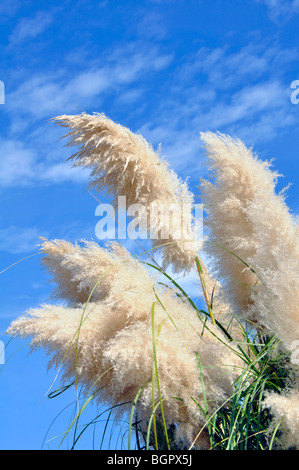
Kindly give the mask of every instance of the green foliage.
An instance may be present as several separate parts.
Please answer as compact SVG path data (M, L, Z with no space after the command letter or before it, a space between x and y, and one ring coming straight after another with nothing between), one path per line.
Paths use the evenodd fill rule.
M288 379L287 366L288 358L280 350L278 340L271 338L264 338L244 332L244 342L248 348L251 359L247 366L235 383L235 391L229 402L225 403L217 412L207 417L207 428L211 444L211 449L220 450L269 450L273 447L274 438L279 432L278 427L273 431L275 435L268 433L271 426L271 414L262 405L265 393L270 391L281 392L285 387Z
M281 420L270 433L272 418L268 409L264 409L262 405L265 394L270 391L282 392L286 386L289 379L288 357L280 351L279 341L273 338L264 338L244 330L244 362L246 366L235 383L235 392L226 403L212 414L209 414L206 398L203 403L197 403L195 396L193 400L201 409L207 418L204 426L199 426L199 432L194 440L194 444L202 432L207 432L209 437L211 450L272 450L275 446L275 439L279 436ZM147 448L155 450L179 450L184 449L184 444L175 442L175 425L168 427L166 435L161 413L156 419L156 428L148 430L147 435L138 425L138 420L133 426L138 435L137 444L139 450ZM204 378L201 372L201 381L204 389ZM199 368L203 367L198 360Z

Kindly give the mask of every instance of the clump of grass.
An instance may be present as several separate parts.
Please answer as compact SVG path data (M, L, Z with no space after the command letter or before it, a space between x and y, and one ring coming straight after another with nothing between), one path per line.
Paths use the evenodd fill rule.
M288 359L282 354L276 354L280 343L274 338L254 338L245 333L244 338L251 350L251 360L235 383L235 390L230 400L211 415L207 414L207 425L210 441L210 448L217 450L271 450L276 436L281 432L278 425L272 434L269 431L272 419L270 411L263 407L266 392L271 391L281 393L285 390L288 378L287 369L284 364Z

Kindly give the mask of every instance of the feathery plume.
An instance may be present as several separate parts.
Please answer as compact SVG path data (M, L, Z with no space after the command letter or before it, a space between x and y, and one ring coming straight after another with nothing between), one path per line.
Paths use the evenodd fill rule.
M106 250L96 243L83 240L79 243L72 244L63 240L55 240L51 241L44 239L41 245L41 251L44 255L41 260L41 264L52 276L50 280L55 286L51 298L65 301L71 305L86 303L92 291L92 301L99 301L108 298L113 290L113 297L110 302L115 302L115 292L124 289L128 292L134 292L135 285L144 286L145 291L151 291L153 284L156 280L153 276L149 277L149 271L140 262L137 272L136 267L137 260L132 257L125 248L115 242L106 243ZM223 301L221 295L221 285L211 277L205 265L201 263L206 290L209 301L213 303L213 314L220 320L231 322L230 305ZM126 266L127 277L119 276L121 268L121 264ZM149 302L151 303L155 300L152 294ZM129 308L134 308L134 301Z
M286 450L294 448L299 450L299 395L298 390L291 390L284 395L275 393L268 394L263 403L264 408L269 408L274 418L271 428L269 430L269 435L270 437L273 431L280 421L279 429L282 433L277 440L278 440L278 446Z
M104 115L96 113L92 115L84 113L78 115L62 115L53 119L57 124L71 130L66 135L69 139L67 146L76 146L80 149L71 156L75 166L87 167L91 169L91 173L89 186L99 191L105 191L114 197L113 204L116 205L118 195L125 195L127 205L140 204L145 207L145 214L139 215L147 218L147 229L159 234L159 238L153 240L153 245L160 248L163 254L164 267L171 263L176 271L188 270L194 265L195 259L201 246L201 241L197 240L197 236L191 211L194 205L193 195L189 190L186 182L182 182L173 171L169 169L167 164L144 138L140 135L135 134L125 127L115 123ZM166 224L162 212L174 207L172 222ZM152 220L149 228L150 216L149 212L154 206L161 209ZM193 225L184 223L189 217ZM178 236L177 227L182 227ZM162 237L166 230L167 238Z
M77 304L85 303L92 292L92 301L99 301L109 297L112 283L119 283L119 288L123 287L130 290L129 284L133 285L136 280L136 260L130 256L127 250L116 242L107 243L106 249L102 248L96 243L83 240L79 243L72 244L63 240L55 240L51 241L44 239L41 245L41 251L44 255L41 260L41 264L49 273L52 277L50 282L56 285L52 295L53 298L66 301L70 304ZM118 274L121 264L125 264L127 271L127 283L125 287L118 278ZM147 270L140 265L138 283L144 283L145 286L149 279Z
M155 302L155 313L154 318L159 379L167 424L178 423L177 439L190 445L197 434L200 426L205 426L205 417L194 401L203 403L204 392L201 385L199 363L203 374L209 410L214 410L233 394L233 383L244 365L234 350L234 344L228 342L218 329L209 323L204 326L191 306L168 290L157 288L147 269L127 254L125 263L122 250L113 270L107 272L105 289L96 293L97 302L91 301L84 310L84 305L66 307L46 305L41 308L30 310L28 314L14 321L6 333L33 338L32 347L44 347L51 357L49 364L57 367L63 364L63 382L73 381L75 374L87 393L103 373L108 370L98 383L100 390L96 397L99 401L114 405L121 402L133 401L141 385L148 383L141 394L138 406L138 415L147 423L152 412L153 347L151 307ZM77 249L79 255L76 259L83 268L84 286L89 286L88 271L82 262L83 258L81 250L66 244L68 261L64 266L59 258L57 266L69 269L64 279L60 275L55 279L64 284L66 279L67 288L58 290L63 295L73 290L72 285L78 286L72 272L72 264ZM52 253L63 245L56 243L45 242L43 247ZM203 432L197 443L198 448L206 445L206 436ZM99 252L95 261L96 266L100 258ZM155 388L155 400L159 399ZM102 258L111 256L108 252ZM112 253L116 260L116 250Z
M290 350L291 343L299 338L299 285L298 266L299 256L298 225L290 213L285 203L283 194L274 193L278 174L271 171L269 163L260 160L239 140L224 135L209 132L201 134L207 153L209 165L215 182L202 181L202 190L207 216L205 223L209 230L209 242L205 248L216 260L214 269L219 277L224 280L224 286L235 305L237 314L259 324L266 332L270 332L283 341L285 347ZM240 259L246 262L251 268L245 266ZM238 256L233 256L230 252Z

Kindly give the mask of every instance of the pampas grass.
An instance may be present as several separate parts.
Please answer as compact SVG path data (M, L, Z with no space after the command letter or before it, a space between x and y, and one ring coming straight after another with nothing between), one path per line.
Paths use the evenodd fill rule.
M155 246L160 246L165 267L171 264L175 270L179 271L183 269L188 270L192 267L195 256L201 246L201 240L197 240L194 226L191 231L183 232L184 238L176 238L175 233L176 226L181 225L180 217L182 208L190 211L190 218L192 219L191 211L194 204L194 198L187 185L178 178L174 171L169 169L166 162L141 135L135 134L128 129L112 121L103 114L96 114L90 115L83 113L79 115L69 116L65 115L56 117L54 121L59 125L70 130L65 137L69 139L66 146L79 147L78 151L71 156L74 166L81 166L91 169L89 187L101 191L105 190L113 198L111 203L116 204L118 195L126 196L126 205L142 204L147 212L155 205L161 209L162 215L157 214L151 227L152 232L163 233L164 225L163 210L173 206L181 210L174 211L174 219L169 229L169 238L165 239L161 238L154 242Z
M51 357L50 364L56 367L63 365L63 384L70 383L76 374L79 383L83 385L87 393L103 372L109 370L101 380L101 390L95 398L111 407L121 401L132 403L141 384L148 384L141 393L137 411L140 419L145 423L149 421L152 411L152 388L153 344L151 322L151 309L154 308L154 328L158 330L157 361L160 389L165 401L164 406L167 426L179 423L176 439L190 445L197 431L198 423L204 424L204 416L199 408L192 401L191 397L197 397L198 402L202 400L202 394L197 357L200 358L207 384L206 393L210 411L214 410L233 393L233 384L243 363L235 352L236 345L230 343L225 336L212 325L204 327L189 304L176 297L173 292L156 287L145 266L135 260L122 248L114 244L111 252L93 245L86 245L82 248L59 241L52 242L44 241L41 248L45 256L42 261L44 266L50 267L60 288L56 293L61 299L73 302L78 294L77 301L90 299L85 310L83 304L72 307L45 305L38 309L34 309L12 323L7 333L24 337L33 337L32 347L44 347ZM82 286L77 280L76 274L82 267ZM92 286L93 276L97 276L101 281ZM157 390L154 390L154 401L157 401ZM196 446L203 447L199 438ZM91 270L90 259L95 263ZM62 263L62 251L65 257Z
M298 224L287 208L283 195L275 192L277 174L271 170L269 163L261 161L240 141L224 135L209 133L201 134L207 156L211 179L201 181L201 192L207 215L205 224L208 230L205 240L195 240L194 223L186 239L175 239L175 219L168 239L153 240L153 248L159 248L163 263L162 268L152 263L152 258L135 258L117 242L103 246L84 240L73 244L63 240L41 240L41 263L51 276L54 303L34 308L13 322L7 332L10 336L30 337L33 350L41 346L49 355L49 365L58 369L63 387L71 383L82 386L87 402L78 412L66 433L70 432L89 401L104 404L118 416L128 416L128 448L131 448L132 433L136 431L137 449L238 449L247 450L298 447L298 368L289 360L293 341L299 338L298 291ZM186 182L181 181L145 139L100 114L60 116L53 121L68 129L68 145L78 148L71 158L75 165L91 169L89 186L110 195L114 205L119 195L126 196L128 204L142 203L148 212L152 203L192 207L194 198ZM198 292L189 294L165 271L168 265L176 272L195 270L199 275ZM159 216L156 221L157 233L164 227ZM202 253L209 258L209 269L202 261ZM200 305L193 299L199 295L201 299Z
M290 351L292 343L299 338L299 317L298 313L299 295L299 280L298 269L299 251L298 222L291 214L285 203L284 193L276 194L275 189L278 174L270 170L270 163L261 161L239 140L218 134L207 133L201 135L208 156L209 164L214 182L202 181L202 191L208 214L205 224L210 231L209 241L214 243L207 244L206 251L213 255L218 262L215 266L218 276L225 280L226 291L233 300L237 314L255 323L269 334L275 335L283 341L284 347ZM232 257L230 251L247 262L251 269L244 266L237 257Z

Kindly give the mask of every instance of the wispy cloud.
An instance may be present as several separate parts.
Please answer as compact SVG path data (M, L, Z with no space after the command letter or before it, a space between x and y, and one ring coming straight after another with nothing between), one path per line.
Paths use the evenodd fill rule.
M213 129L221 129L239 123L240 128L247 125L249 120L254 119L258 120L261 113L271 113L273 126L278 125L275 121L273 112L282 107L284 103L288 105L288 96L284 87L277 81L268 81L270 82L260 83L256 85L247 85L239 91L232 93L231 98L225 102L216 102L214 107L208 112L204 114L206 125Z
M135 50L131 45L125 49L119 49L110 54L104 65L94 62L93 64L85 63L82 69L73 73L62 68L48 73L38 73L20 83L13 92L7 93L6 100L7 104L6 108L7 112L11 113L31 115L33 119L50 118L57 114L65 113L68 109L76 107L85 109L93 102L95 98L100 99L108 92L117 91L119 99L124 94L131 93L131 100L134 96L132 92L132 85L136 86L136 82L150 73L158 73L168 66L172 60L172 54L162 54L155 48L145 50L135 45Z
M255 43L246 46L240 49L236 52L231 52L228 47L224 46L213 49L205 47L200 48L197 53L190 57L180 72L181 82L191 81L191 79L200 81L209 82L212 88L220 90L233 89L237 87L240 89L248 83L253 84L259 83L260 80L265 80L265 77L275 77L283 75L285 66L291 63L295 63L299 58L298 50L294 48L281 50L277 45L269 44L259 45Z
M48 11L39 11L32 17L22 18L15 27L9 37L9 44L14 45L21 44L28 40L36 38L37 36L41 34L49 27L53 20L53 14Z
M7 0L1 0L0 7L0 23L1 21L1 20L11 16L15 15L21 5L21 1L19 0L13 0L15 1Z
M289 19L293 15L299 13L299 0L255 0L260 3L264 3L269 9L270 18L276 22L282 20Z
M290 104L290 83L284 78L289 66L298 60L298 53L294 50L283 50L274 46L262 48L258 45L250 45L236 52L230 52L226 47L213 49L201 48L173 73L173 81L168 93L164 98L163 104L156 111L150 122L143 125L141 132L155 144L162 143L162 151L181 174L187 175L196 170L201 171L201 144L198 132L208 130L229 133L243 139L251 146L272 138L278 132L282 132L298 124L298 115Z
M92 61L85 61L76 72L63 67L52 71L36 73L29 78L25 75L22 82L19 76L14 89L7 94L5 110L10 124L6 139L0 142L1 159L0 164L0 187L10 187L17 184L21 186L48 182L59 183L70 181L85 181L85 174L80 169L72 168L64 163L66 156L64 152L62 160L57 160L56 156L61 147L54 147L58 136L45 120L60 114L81 112L93 105L95 111L101 111L101 104L109 95L119 108L120 102L132 105L136 100L140 102L143 91L143 79L150 76L154 77L169 66L173 58L172 54L163 53L155 46L147 48L143 45L135 43L119 47L113 50L108 54Z
M30 148L26 147L26 144L18 140L9 139L0 141L0 187L4 188L15 187L21 187L46 183L77 182L82 183L87 180L87 173L81 169L75 168L71 168L71 165L63 162L58 163L51 161L44 161L38 158L38 154Z
M199 132L207 130L226 132L244 139L250 145L269 139L278 131L288 129L298 123L298 117L290 103L288 82L285 78L290 65L298 61L298 52L292 49L282 50L276 44L264 45L254 43L233 52L226 46L215 48L199 48L196 53L190 54L176 64L173 54L162 52L156 46L148 47L141 43L131 43L105 52L105 56L91 62L84 61L81 68L71 75L64 68L51 72L38 74L26 80L7 96L6 110L14 123L13 130L17 133L18 124L30 126L27 141L31 140L30 148L35 148L34 156L24 145L23 165L14 172L8 169L8 161L17 162L22 148L19 143L12 159L3 158L4 171L0 184L5 185L17 180L46 182L81 181L87 177L80 171L71 170L54 155L50 157L49 135L40 124L42 118L50 118L58 114L79 112L93 107L92 111L101 111L115 107L133 109L131 104L136 103L135 116L142 107L141 119L135 125L135 131L139 131L156 147L162 142L162 152L178 172L183 176L190 174L190 170L199 169L202 161ZM143 104L143 94L146 87L151 91L149 77L157 78L159 85L159 94L163 99L152 102L147 98ZM45 157L42 162L37 152L42 144ZM56 147L56 154L61 147ZM159 81L160 73L163 79Z
M18 183L19 184L26 185L32 177L34 161L35 161L35 154L30 150L25 148L22 142L9 139L0 142L1 155L0 162L0 186L4 187L13 186Z
M4 252L14 254L30 254L38 251L41 241L40 237L63 239L74 242L78 239L78 232L80 235L80 239L92 239L97 240L95 234L94 227L89 225L82 224L82 221L73 221L70 223L57 225L51 229L44 229L43 227L35 226L30 226L10 225L6 227L0 227L0 252Z
M0 251L1 251L13 254L24 254L33 252L37 250L37 246L40 242L39 236L46 236L46 234L42 234L37 228L33 227L25 228L17 226L11 226L4 228L0 228Z

